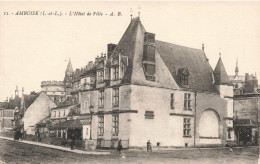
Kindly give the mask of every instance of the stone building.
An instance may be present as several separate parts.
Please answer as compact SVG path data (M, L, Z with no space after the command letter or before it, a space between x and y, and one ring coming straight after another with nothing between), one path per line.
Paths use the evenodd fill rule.
M52 100L58 104L59 103L63 102L65 99L65 91L63 81L42 81L41 84L41 91L46 93Z
M44 92L40 92L30 106L27 108L22 119L24 125L24 129L27 133L28 134L35 134L35 125L43 119L50 115L51 109L55 107L56 107L56 105L52 99Z
M234 125L236 140L240 145L243 144L252 144L254 145L259 143L259 119L260 115L259 108L260 103L259 100L260 94L258 93L252 93L250 94L235 95L234 98Z
M139 17L132 20L118 44L109 44L107 55L103 55L95 59L93 71L86 72L84 76L91 78L95 71L95 79L91 81L95 83L80 91L80 97L81 111L78 119L85 123L83 125L83 131L89 134L90 139L96 140L97 147L111 147L116 146L117 141L121 138L123 147L143 147L149 139L155 145L166 146L185 147L204 145L208 145L225 144L234 140L233 121L233 87L229 85L229 80L220 56L217 66L213 71L203 50L185 47L161 41L155 40L155 34L146 32L141 22Z
M258 80L256 76L257 75L247 73L246 72L244 76L239 74L238 59L236 62L235 75L233 76L229 76L229 79L234 88L234 106L233 104L234 112L234 122L235 138L238 144L255 144L253 145L258 144L259 136L259 120L259 101L258 99L260 91L258 84Z
M24 94L24 89L22 86L22 94L20 98L19 93L18 86L16 86L15 92L15 96L14 98L10 97L9 99L7 98L6 102L1 103L0 109L2 112L2 123L5 122L2 127L4 128L5 124L10 128L17 128L21 130L23 127L23 123L22 119L26 110L34 101L38 95L34 92L32 92L29 94ZM3 115L8 115L7 121L4 121L5 117L7 117Z
M0 108L0 131L12 131L12 130L15 126L15 121L14 117L15 109L10 109Z

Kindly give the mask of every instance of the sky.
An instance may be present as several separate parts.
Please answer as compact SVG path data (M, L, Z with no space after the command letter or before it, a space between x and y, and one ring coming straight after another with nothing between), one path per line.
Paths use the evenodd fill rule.
M16 85L18 87L20 95L22 86L25 90L25 94L29 94L32 91L40 91L41 81L54 80L60 81L64 79L64 75L69 57L72 63L73 69L84 67L89 61L93 61L96 57L102 53L106 53L108 43L118 43L123 34L130 22L131 16L131 12L135 18L140 10L140 18L146 31L154 33L157 40L173 43L179 45L201 49L203 42L205 46L205 52L213 69L214 69L218 60L220 52L226 70L229 75L234 75L236 62L238 58L239 70L239 74L244 75L245 73L256 74L260 78L260 18L260 2L0 2L0 101L6 100L6 97L14 96ZM53 12L65 14L61 16L49 15L14 15L20 11L35 11L48 13ZM69 13L75 11L89 13L93 15L90 16L69 16ZM93 12L103 12L102 16L94 16ZM109 16L112 12L115 14L121 13L121 16Z

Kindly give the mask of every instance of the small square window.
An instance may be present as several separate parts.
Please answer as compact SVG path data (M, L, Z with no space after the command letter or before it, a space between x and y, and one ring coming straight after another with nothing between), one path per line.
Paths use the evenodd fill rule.
M145 114L145 119L154 119L154 111L147 111L146 109Z

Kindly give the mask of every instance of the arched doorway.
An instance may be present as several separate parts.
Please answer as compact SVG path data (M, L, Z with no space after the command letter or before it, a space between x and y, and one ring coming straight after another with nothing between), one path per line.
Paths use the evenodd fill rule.
M199 123L199 137L202 138L219 138L219 120L220 122L219 116L217 112L211 109L206 109L202 114Z

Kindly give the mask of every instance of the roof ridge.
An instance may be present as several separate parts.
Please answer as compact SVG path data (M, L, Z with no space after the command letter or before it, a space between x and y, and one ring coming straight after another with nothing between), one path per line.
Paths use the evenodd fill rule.
M155 40L157 41L169 44L181 47L189 49L192 49L204 52L203 50L197 48L189 47L177 44L164 41L159 40Z

